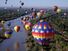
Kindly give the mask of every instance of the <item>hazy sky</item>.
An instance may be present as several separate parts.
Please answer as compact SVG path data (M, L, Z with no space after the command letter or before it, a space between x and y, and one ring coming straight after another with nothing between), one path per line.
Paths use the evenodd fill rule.
M51 7L55 5L57 5L63 7L68 7L68 0L21 0L23 3L24 1L24 7ZM20 2L20 0L8 0L7 4L5 6L5 0L0 0L0 7L4 6L2 7L7 6L8 7L9 5L9 8L12 4L14 7L19 7L21 5Z

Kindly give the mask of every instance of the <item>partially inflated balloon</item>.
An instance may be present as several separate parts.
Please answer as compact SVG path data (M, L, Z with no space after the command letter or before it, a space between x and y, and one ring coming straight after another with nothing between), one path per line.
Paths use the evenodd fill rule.
M14 29L16 32L19 32L20 28L20 26L15 26Z
M38 43L41 45L45 45L49 44L49 40L53 39L54 35L54 31L52 27L51 28L51 24L50 26L49 23L41 20L41 21L34 25L32 29L32 34L34 38L37 42ZM47 41L48 41L48 42L47 43Z

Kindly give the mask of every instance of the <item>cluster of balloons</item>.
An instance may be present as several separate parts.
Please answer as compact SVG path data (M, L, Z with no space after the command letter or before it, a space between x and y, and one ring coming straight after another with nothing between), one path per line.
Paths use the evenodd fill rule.
M44 16L45 12L44 10L40 10L40 12L36 13L37 12L32 12L32 16L31 14L32 18L31 16L30 19L26 20L26 17L22 18L21 21L23 22L25 29L29 31L30 30L32 30L32 35L37 43L41 45L49 45L49 43L51 40L52 39L53 39L55 34L54 30L51 25L47 22L43 20L37 21L37 18L38 19L42 17L46 17ZM36 21L33 25L33 22L31 22L35 20L35 21ZM32 21L30 22L31 19ZM58 9L57 11L59 11Z

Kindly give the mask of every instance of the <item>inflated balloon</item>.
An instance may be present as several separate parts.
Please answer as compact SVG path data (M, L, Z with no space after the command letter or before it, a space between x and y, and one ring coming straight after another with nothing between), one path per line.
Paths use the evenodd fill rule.
M29 21L26 25L25 23L25 28L26 30L30 30L31 28L31 23Z
M39 11L37 14L38 17L41 17L41 13Z
M7 1L9 0L5 0Z
M54 6L54 8L53 8L55 12L57 11L58 7L59 6Z
M36 18L37 14L36 16L36 12L32 12L32 17L35 18Z
M21 5L20 8L22 8Z
M66 14L68 13L64 13L64 16L68 15Z
M6 5L8 0L6 0L5 3Z
M7 4L7 2L4 3Z
M23 6L24 4L22 1L21 5Z
M12 34L13 31L11 30L9 31L5 31L4 37L5 36L6 38L10 38Z
M49 41L50 40L54 38L54 31L52 27L51 28L51 24L50 26L49 23L42 20L41 21L34 25L32 29L32 34L34 38L37 42L38 43L41 45L47 45ZM47 43L47 41L48 41L48 42Z
M16 32L19 32L20 28L20 26L15 26L14 29Z
M2 20L1 23L4 24L6 22Z
M43 16L44 14L44 10L40 10L41 15Z
M57 10L57 13L60 13L61 11L61 9L59 7Z
M11 22L10 22L6 25L11 26Z

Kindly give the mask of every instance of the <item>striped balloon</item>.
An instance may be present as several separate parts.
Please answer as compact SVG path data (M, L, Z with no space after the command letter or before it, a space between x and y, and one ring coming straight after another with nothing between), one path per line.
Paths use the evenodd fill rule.
M33 26L32 30L32 34L34 38L37 42L38 43L41 45L45 45L50 44L46 41L48 41L54 37L54 31L52 27L50 27L52 26L48 24L48 22L41 21L39 22Z
M5 31L4 37L5 36L6 38L10 38L13 32L12 30L8 31Z

